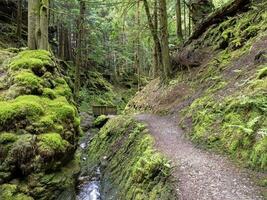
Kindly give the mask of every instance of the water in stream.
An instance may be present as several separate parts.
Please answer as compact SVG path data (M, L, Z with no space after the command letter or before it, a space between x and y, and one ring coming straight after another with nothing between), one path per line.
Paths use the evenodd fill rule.
M100 177L101 173L100 172L100 168L97 168L93 174L94 175L87 174L89 170L87 168L87 157L88 159L87 152L90 139L90 134L91 133L87 132L84 137L81 141L80 145L80 149L82 153L81 158L81 165L82 169L81 170L82 172L79 178L78 192L76 198L78 200L101 200L100 187Z

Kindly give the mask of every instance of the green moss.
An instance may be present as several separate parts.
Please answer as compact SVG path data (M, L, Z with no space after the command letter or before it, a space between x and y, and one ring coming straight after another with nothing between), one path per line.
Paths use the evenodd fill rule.
M72 96L72 92L70 88L69 87L66 82L63 84L57 85L55 89L54 90L56 96L64 96L68 98L70 98Z
M264 132L266 118L265 114L267 109L267 98L266 94L257 92L257 94L242 96L244 95L239 95L226 98L220 104L210 100L209 95L196 99L186 111L184 112L193 119L193 123L192 138L198 142L210 145L210 147L221 147L225 151L227 151L234 156L242 160L246 163L253 167L265 170L267 166L266 157L267 153L266 144L266 135L264 134L258 135Z
M43 96L51 99L55 99L56 98L56 94L54 90L49 88L45 88L43 91Z
M105 166L104 174L108 175L108 177L105 176L112 185L118 187L118 192L115 194L118 199L122 198L129 199L175 199L174 194L172 191L171 184L168 178L170 174L170 165L168 160L162 155L154 150L154 140L148 133L146 127L142 124L137 122L128 116L121 116L119 117L110 119L107 124L103 127L93 140L88 153L89 157L89 162L92 166L100 164L98 162L102 160L102 162ZM104 156L108 158L108 162L102 159Z
M31 72L27 71L23 71L18 73L17 74L15 77L15 83L16 83L23 86L29 86L36 87L40 85L41 85L43 80L35 75Z
M0 187L0 199L17 200L21 200L38 199L43 200L56 198L67 186L74 187L74 175L71 170L66 170L66 173L61 171L63 166L73 158L73 153L76 149L78 137L80 131L78 114L77 110L72 103L72 96L71 91L56 65L53 58L49 52L40 50L35 51L23 51L0 67L1 73L4 72L4 76L1 76L0 83L0 157L0 182L8 182L12 179L17 180L16 185L12 184L5 187ZM49 173L53 177L51 182L39 182Z
M55 133L46 133L48 134L43 134L39 136L38 137L39 142L38 143L39 151L41 151L41 154L55 154L55 152L65 152L67 147L68 147L69 143L65 140L64 141L60 135L61 134Z
M101 115L99 116L94 120L93 125L95 127L101 128L102 127L106 124L109 119L109 117L105 115Z
M73 121L77 115L77 110L71 105L70 105L65 97L60 97L56 99L51 101L48 101L46 106L47 110L46 111L47 115L53 114L54 120L59 121L61 120L62 121L66 120Z
M20 52L17 56L13 58L9 65L10 70L14 70L29 69L41 71L45 71L45 67L48 66L54 66L54 64L51 58L51 54L47 51L41 50L28 50L26 51Z
M4 102L0 102L0 123L1 127L0 129L2 129L9 124L13 120L20 120L25 118L27 119L31 119L37 116L43 114L44 110L41 105L38 97L34 96L21 96L13 100Z
M27 195L20 193L19 189L18 189L17 185L11 184L4 184L0 186L0 199L3 200L33 200L33 198Z
M0 133L0 144L2 144L2 145L15 142L17 139L17 138L16 134L12 133Z

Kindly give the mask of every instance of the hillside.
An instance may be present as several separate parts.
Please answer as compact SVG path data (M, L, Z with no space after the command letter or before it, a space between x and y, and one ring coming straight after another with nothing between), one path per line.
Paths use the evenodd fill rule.
M159 79L154 80L149 84L130 101L125 112L151 112L161 114L170 114L177 115L180 120L180 124L186 131L188 136L194 141L198 143L202 143L212 148L221 150L228 153L238 160L243 162L246 166L265 171L267 168L267 144L266 131L267 120L266 115L267 103L267 78L266 74L267 70L267 12L266 14L267 3L260 3L252 5L247 12L240 13L233 17L229 17L221 23L212 26L197 39L193 41L175 54L177 75L165 85L161 84ZM184 66L189 66L191 70L180 70ZM183 59L187 56L188 60Z

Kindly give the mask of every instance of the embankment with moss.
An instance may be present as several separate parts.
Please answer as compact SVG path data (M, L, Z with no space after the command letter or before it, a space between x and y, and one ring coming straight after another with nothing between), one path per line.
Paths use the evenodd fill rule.
M230 16L221 22L212 26L197 39L193 41L185 47L181 48L174 59L177 63L173 66L177 71L177 75L170 80L168 84L162 85L159 80L153 80L143 91L139 92L136 96L128 105L126 109L127 112L152 112L164 114L176 114L180 115L181 121L180 126L184 127L190 138L196 142L201 143L211 148L225 152L232 156L236 160L252 168L263 171L267 171L267 57L267 4L264 0L260 3L254 2L247 11L238 13L234 16ZM186 70L189 65L190 71Z
M149 199L153 200L158 199L175 199L170 180L170 162L153 148L154 142L148 131L144 125L136 121L132 118L128 116L118 116L118 117L110 119L107 123L93 139L90 145L88 153L89 157L88 161L92 168L100 165L103 176L102 182L104 199L105 198L113 197L113 199Z
M0 199L6 200L15 199L23 199L27 200L34 199L57 199L64 190L70 190L74 188L75 181L75 177L79 171L78 161L74 157L80 131L78 113L75 107L72 103L72 93L64 78L60 73L60 66L58 66L53 57L49 52L41 50L30 51L29 50L18 53L12 53L6 50L1 50L0 71Z

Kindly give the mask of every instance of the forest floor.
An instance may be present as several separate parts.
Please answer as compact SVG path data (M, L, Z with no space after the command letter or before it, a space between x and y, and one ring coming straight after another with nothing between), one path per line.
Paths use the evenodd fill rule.
M232 200L236 199L245 200L260 200L265 198L261 196L260 188L253 181L257 177L262 175L253 173L250 170L239 167L231 162L226 156L221 155L199 148L188 140L183 133L183 130L178 127L178 119L174 116L169 116L165 117L148 114L141 114L136 116L138 120L146 123L151 133L155 139L155 143L156 149L166 155L171 161L174 167L172 175L174 179L174 183L177 195L180 200L205 200L209 199L216 200Z

